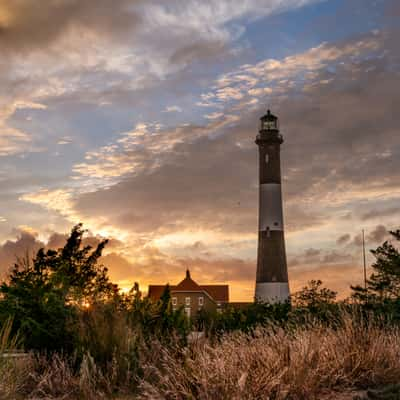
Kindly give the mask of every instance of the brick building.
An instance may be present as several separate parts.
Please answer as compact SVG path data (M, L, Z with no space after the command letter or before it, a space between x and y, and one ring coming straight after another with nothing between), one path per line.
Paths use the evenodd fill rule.
M221 310L229 304L229 285L199 285L191 278L189 269L188 271L187 269L185 278L178 284L170 287L172 306L175 310L183 306L185 312L188 317L192 317L196 315L199 310L203 309L210 312L221 312ZM158 300L165 289L166 285L149 285L148 296L154 300Z

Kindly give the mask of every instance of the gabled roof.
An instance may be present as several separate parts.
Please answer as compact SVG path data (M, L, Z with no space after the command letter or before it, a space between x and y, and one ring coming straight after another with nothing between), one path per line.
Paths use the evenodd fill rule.
M176 291L202 291L202 288L194 281L191 278L189 270L187 270L185 279L180 282L174 289Z
M227 285L200 285L201 289L205 290L215 301L226 302L230 301L229 300L229 286Z
M170 289L171 293L176 292L204 292L216 302L229 302L229 285L199 285L191 278L189 270L187 270L185 279L184 279L177 285L170 285ZM154 299L159 299L165 289L166 285L149 285L148 296Z
M157 299L158 300L161 296L166 287L166 285L149 285L148 296L149 297L153 299ZM170 290L172 291L175 286L170 286Z

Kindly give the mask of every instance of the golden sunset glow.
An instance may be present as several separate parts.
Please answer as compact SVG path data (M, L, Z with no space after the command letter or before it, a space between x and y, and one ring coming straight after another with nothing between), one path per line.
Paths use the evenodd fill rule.
M82 221L90 246L109 238L102 260L112 279L126 293L137 281L145 293L149 284L178 283L189 267L196 281L206 284L229 284L232 301L250 301L254 294L257 253L259 196L257 136L261 117L269 107L278 116L284 141L281 146L284 230L291 291L299 290L309 279L320 279L343 297L348 294L350 285L362 281L361 230L365 228L367 250L375 248L387 238L387 231L396 228L400 211L398 121L399 92L397 30L394 22L398 6L389 0L357 2L356 7L338 0L251 0L243 2L215 1L118 1L111 7L102 0L95 7L85 1L0 0L0 246L1 274L5 275L17 256L34 253L41 247L61 247L72 227ZM336 14L342 16L340 27L331 17ZM367 264L373 263L373 256L367 252Z

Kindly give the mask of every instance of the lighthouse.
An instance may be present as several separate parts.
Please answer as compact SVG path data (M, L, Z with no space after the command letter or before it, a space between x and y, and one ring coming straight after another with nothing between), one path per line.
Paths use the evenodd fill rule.
M262 116L259 132L255 142L259 148L259 223L256 282L255 301L274 303L287 301L290 295L289 290L284 234L281 181L280 152L280 147L283 142L283 138L279 131L279 120L268 110L266 115Z

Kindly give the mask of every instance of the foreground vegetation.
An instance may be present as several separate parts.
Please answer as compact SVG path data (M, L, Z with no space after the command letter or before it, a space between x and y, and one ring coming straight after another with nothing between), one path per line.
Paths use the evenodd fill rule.
M195 321L187 321L182 310L172 311L168 287L158 303L142 297L137 283L128 294L121 294L116 286L109 280L106 268L98 263L106 240L93 249L84 245L84 230L79 224L73 230L64 248L57 250L40 251L34 259L19 261L12 270L9 280L1 285L0 314L0 398L97 399L105 398L136 399L320 399L333 392L373 389L352 397L361 399L378 398L399 398L400 354L400 254L390 241L373 251L376 261L366 288L354 287L352 297L343 302L336 302L336 293L323 287L321 281L314 281L292 297L292 305L251 304L241 309L228 308L222 315L201 314ZM205 331L206 337L194 343L187 343L187 335L192 329ZM14 359L12 353L17 349L24 349L27 353ZM400 240L400 231L392 232L394 239Z
M250 333L237 332L224 335L219 341L208 340L183 347L177 341L166 346L155 339L137 353L141 365L140 372L127 369L122 376L119 363L127 367L127 360L117 354L104 370L89 354L85 355L78 368L74 367L74 359L56 353L48 357L31 355L23 362L8 362L2 365L2 397L16 398L17 393L23 398L51 398L92 399L109 398L118 391L119 395L130 393L133 399L322 399L324 395L349 389L375 387L397 383L400 375L400 332L398 328L383 327L372 324L354 324L354 320L348 314L340 328L336 329L312 323L288 331L278 327L258 328Z

